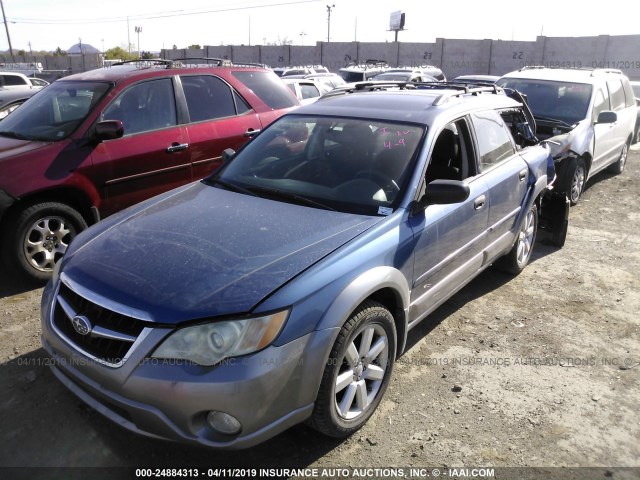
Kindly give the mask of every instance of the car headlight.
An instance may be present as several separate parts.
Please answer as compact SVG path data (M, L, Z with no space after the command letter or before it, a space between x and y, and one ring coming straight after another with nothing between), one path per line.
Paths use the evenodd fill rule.
M289 309L268 315L249 319L221 321L182 328L176 331L163 341L153 354L152 358L178 359L187 360L205 366L212 366L226 358L249 354L261 350L267 346L277 337L289 314Z

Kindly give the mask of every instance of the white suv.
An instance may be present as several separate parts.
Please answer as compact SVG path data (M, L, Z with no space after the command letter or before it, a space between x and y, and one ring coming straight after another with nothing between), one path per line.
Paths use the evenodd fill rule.
M558 178L556 185L558 191L567 193L572 205L577 203L588 179L598 172L608 167L615 173L622 173L634 132L637 110L632 88L627 77L619 70L603 69L582 70L539 67L525 67L517 71L506 74L496 83L502 87L516 90L525 95L536 122L535 130L539 140L549 140L556 167Z

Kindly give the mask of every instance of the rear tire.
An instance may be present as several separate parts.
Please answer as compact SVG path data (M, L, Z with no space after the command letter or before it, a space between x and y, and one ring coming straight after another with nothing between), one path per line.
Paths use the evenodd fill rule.
M68 205L56 202L43 202L29 205L4 222L5 229L10 224L13 228L4 232L4 250L5 262L16 269L18 273L32 280L45 281L51 277L56 262L60 260L66 251L69 244L78 233L87 228L87 224L83 217L74 209Z
M383 305L374 301L365 301L353 314L341 329L327 361L313 412L308 422L313 428L330 437L343 438L352 434L364 425L378 406L387 388L393 368L396 352L396 331L393 316Z
M531 257L537 233L538 223L538 213L537 206L534 204L524 217L518 230L516 240L511 250L496 262L496 266L501 270L516 275L520 273L527 265Z

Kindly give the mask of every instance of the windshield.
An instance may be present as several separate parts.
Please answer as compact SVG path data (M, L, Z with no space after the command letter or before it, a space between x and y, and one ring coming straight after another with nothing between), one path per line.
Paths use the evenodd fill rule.
M287 115L278 120L240 151L224 169L204 181L211 185L276 200L351 213L371 215L388 215L397 207L404 193L425 127L374 120L296 115Z
M0 135L27 140L56 141L68 137L80 124L94 107L110 88L111 84L104 82L79 82L59 80L46 87L31 98L0 123Z
M534 117L545 117L562 121L570 125L586 118L591 97L592 86L588 84L553 81L505 78L498 82L499 86L516 90L527 95L528 105Z

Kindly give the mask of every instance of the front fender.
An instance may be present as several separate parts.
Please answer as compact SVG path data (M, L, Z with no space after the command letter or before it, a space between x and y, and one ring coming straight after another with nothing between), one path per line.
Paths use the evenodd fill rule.
M358 306L368 298L384 289L388 289L394 293L398 307L396 312L392 312L396 317L400 313L401 318L395 318L398 334L403 338L398 338L397 352L402 352L406 341L408 312L410 300L410 287L404 275L398 270L389 266L378 266L364 272L351 281L333 300L316 326L316 330L329 329L342 326ZM334 337L338 336L339 329L337 329ZM335 337L331 343L331 346L335 341Z

